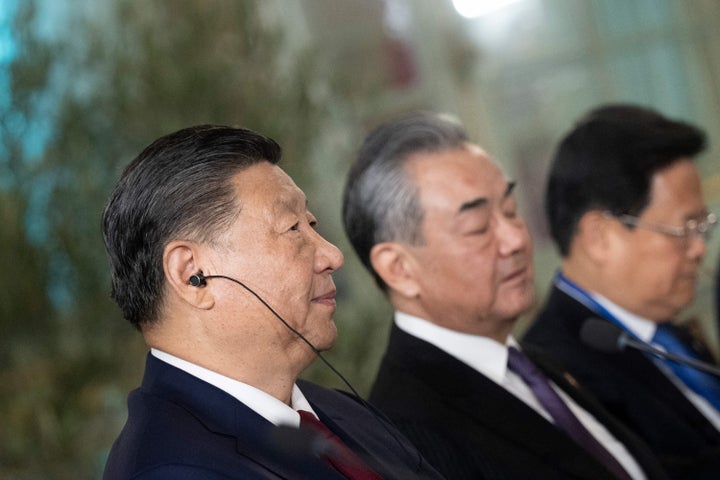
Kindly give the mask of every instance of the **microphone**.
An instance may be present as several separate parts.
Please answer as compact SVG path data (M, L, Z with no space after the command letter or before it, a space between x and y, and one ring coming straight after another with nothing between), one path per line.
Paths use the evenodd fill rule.
M583 343L605 353L614 353L622 351L627 347L639 350L652 355L720 377L720 369L710 364L691 358L670 353L634 338L627 332L612 322L591 317L585 320L580 331L580 338Z
M311 458L325 458L358 468L367 468L359 457L355 458L332 441L315 431L302 425L298 428L286 425L279 425L271 430L267 438L274 449L281 452L291 458L299 460Z
M270 443L285 454L293 458L320 457L325 456L334 457L336 448L332 443L319 434L301 426L300 428L284 425L279 425L272 429L269 438Z

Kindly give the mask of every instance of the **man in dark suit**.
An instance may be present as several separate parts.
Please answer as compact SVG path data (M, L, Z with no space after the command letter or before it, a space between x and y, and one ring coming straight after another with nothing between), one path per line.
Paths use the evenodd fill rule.
M298 375L335 340L335 288L331 275L343 264L343 254L315 231L316 220L308 209L305 195L279 167L280 147L272 140L249 130L219 126L196 126L162 137L146 148L125 170L104 210L102 230L112 269L112 292L126 319L139 329L150 347L142 386L129 395L129 419L112 448L105 469L104 479L321 479L440 478L401 434L356 396L297 381Z
M669 323L693 300L701 261L706 252L706 238L716 221L708 211L701 191L701 181L693 159L704 147L705 135L694 126L667 118L652 110L631 105L608 105L592 111L562 139L551 165L546 196L546 206L550 228L562 256L562 270L557 274L547 302L523 340L548 350L617 417L642 437L676 478L720 478L720 384L716 378L666 363L630 348L620 352L598 351L594 336L582 337L583 326L590 317L615 325L639 341L653 343L672 352L711 362L709 354L683 330Z
M528 230L517 209L513 184L481 148L469 141L463 127L451 116L420 112L409 114L381 125L368 135L349 173L343 199L343 219L346 232L356 252L396 310L388 346L369 400L390 417L435 467L450 479L586 478L664 478L664 474L644 445L575 386L572 379L517 343L510 333L518 316L532 306L533 296L532 246Z

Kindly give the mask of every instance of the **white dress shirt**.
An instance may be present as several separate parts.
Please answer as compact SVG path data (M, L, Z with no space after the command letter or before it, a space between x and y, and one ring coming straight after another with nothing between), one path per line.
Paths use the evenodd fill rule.
M510 335L504 345L489 338L476 335L467 334L444 328L423 319L400 312L395 312L395 324L402 330L435 346L489 378L525 403L539 414L552 423L552 417L540 404L530 389L521 378L507 367L508 347L513 346L520 349L519 343ZM617 460L634 480L647 478L639 465L623 444L619 441L587 411L580 406L561 389L548 379L551 385L583 425Z
M258 414L275 425L286 425L300 427L300 417L296 410L307 410L317 416L307 400L296 384L293 388L291 398L291 407L274 397L248 384L238 381L159 350L153 348L150 353L160 360L165 362L216 387L232 396Z

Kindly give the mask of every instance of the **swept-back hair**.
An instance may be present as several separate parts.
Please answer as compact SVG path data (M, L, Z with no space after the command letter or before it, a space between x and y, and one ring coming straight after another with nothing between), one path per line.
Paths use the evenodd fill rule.
M421 228L424 213L419 200L417 189L404 170L405 163L412 156L419 153L433 153L459 148L467 142L467 135L460 122L450 115L427 112L414 112L380 125L367 136L349 172L344 190L342 213L345 231L360 260L369 271L381 289L386 290L386 285L373 269L370 260L370 252L373 246L384 241L401 241L414 245L421 244L423 240Z
M265 161L276 164L281 156L281 149L275 141L246 129L212 125L199 125L180 130L160 138L147 147L127 166L110 197L103 214L102 229L111 269L112 296L123 312L123 316L139 329L158 320L164 285L163 250L170 241L181 239L203 242L211 242L236 219L241 207L236 201L236 188L232 181L235 174L251 165Z

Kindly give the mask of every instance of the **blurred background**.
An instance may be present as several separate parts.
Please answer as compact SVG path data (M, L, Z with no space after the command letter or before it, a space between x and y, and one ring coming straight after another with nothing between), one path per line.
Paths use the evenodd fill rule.
M720 1L709 0L0 0L0 479L99 479L108 449L126 419L126 394L140 382L146 347L109 298L109 277L99 226L103 205L123 167L147 144L162 134L196 123L219 123L245 126L273 137L284 147L283 166L306 192L323 234L346 253L346 265L337 275L339 341L327 357L362 394L367 392L386 342L391 311L347 244L340 222L340 199L345 173L364 135L381 120L407 110L421 108L452 112L461 117L473 138L487 149L519 183L519 198L536 242L537 300L540 304L559 261L543 223L542 200L546 167L556 141L588 109L604 102L627 101L651 106L668 115L696 123L707 130L712 146L699 160L709 208L720 213ZM718 238L710 243L698 297L684 320L697 321L717 353L718 337L713 294ZM304 375L323 384L343 385L318 361ZM532 312L517 324L520 335Z

